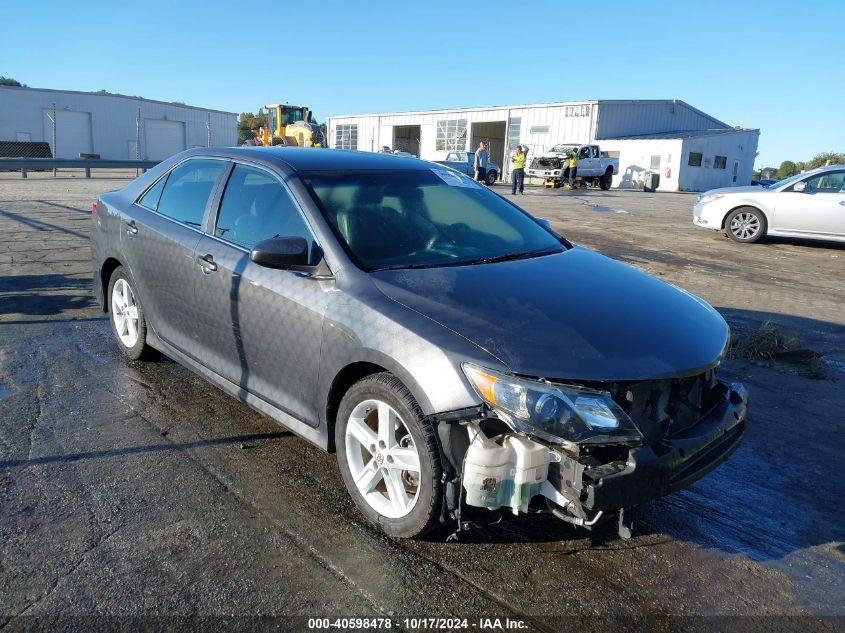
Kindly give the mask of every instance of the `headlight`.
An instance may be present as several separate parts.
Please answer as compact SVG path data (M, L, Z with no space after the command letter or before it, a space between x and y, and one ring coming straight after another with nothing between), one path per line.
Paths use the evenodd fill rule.
M465 362L461 368L480 397L493 408L516 430L556 443L564 441L579 443L635 442L642 440L642 435L634 423L612 398L609 393L572 386L556 385L545 382L518 378L473 365Z
M715 201L724 197L724 194L703 194L698 198L698 203L703 204L707 204L707 203Z

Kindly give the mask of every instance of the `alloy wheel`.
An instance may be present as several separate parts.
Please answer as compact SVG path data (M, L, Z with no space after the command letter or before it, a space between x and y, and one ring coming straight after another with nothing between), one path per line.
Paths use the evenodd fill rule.
M139 318L139 311L134 293L129 283L124 279L118 279L113 286L111 299L112 309L112 316L118 337L124 346L131 349L135 346L138 340Z
M753 213L747 212L743 212L736 215L730 222L730 230L734 236L742 240L747 240L755 237L760 230L760 219Z
M405 423L395 410L385 402L374 399L367 399L355 406L347 422L345 434L345 443L347 464L356 487L367 504L382 516L393 519L402 518L411 512L420 494L420 457L412 437Z

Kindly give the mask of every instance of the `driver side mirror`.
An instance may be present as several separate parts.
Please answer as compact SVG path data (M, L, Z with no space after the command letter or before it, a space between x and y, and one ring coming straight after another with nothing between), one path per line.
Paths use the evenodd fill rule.
M542 226L548 230L554 233L554 229L552 227L550 220L546 218L535 218L536 221Z
M805 191L807 183L804 181L800 181L793 186L793 191L796 192L800 192L798 193Z
M308 244L306 240L298 235L288 237L276 237L264 240L255 245L250 254L251 261L263 267L283 270L308 266Z

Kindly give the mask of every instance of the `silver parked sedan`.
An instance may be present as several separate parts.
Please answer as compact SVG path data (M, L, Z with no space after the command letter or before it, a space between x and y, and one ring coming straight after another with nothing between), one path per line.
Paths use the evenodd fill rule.
M832 165L790 177L765 187L755 186L727 188L710 190L700 196L694 206L693 221L696 226L717 230L724 230L729 237L739 242L752 243L767 235L838 241L845 241L845 165Z
M746 393L742 385L720 382L714 373L726 350L730 333L723 318L701 299L618 262L576 246L493 191L442 165L378 153L295 148L192 149L165 161L121 190L102 195L93 209L92 245L94 286L123 355L134 360L159 349L250 406L337 456L344 484L363 515L390 536L413 537L437 525L493 520L502 512L544 511L582 527L615 516L620 535L629 535L626 510L691 484L717 466L737 448L746 427Z

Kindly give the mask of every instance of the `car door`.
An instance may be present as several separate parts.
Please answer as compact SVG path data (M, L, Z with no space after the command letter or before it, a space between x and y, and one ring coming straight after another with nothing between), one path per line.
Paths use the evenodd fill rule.
M191 353L193 324L190 315L195 280L199 271L194 259L194 249L202 237L201 224L208 204L227 163L217 159L196 158L184 161L154 183L134 204L130 215L124 218L120 238L125 261L138 286L138 291L149 323L153 330L162 340L184 352Z
M301 210L286 187L277 175L261 167L236 163L230 174L212 222L197 248L197 255L205 265L196 283L195 307L202 325L197 334L205 365L245 390L305 421L316 421L318 417L312 403L318 375L322 326L328 294L334 286L334 281L319 281L302 273L261 267L250 260L250 251L258 241L279 236L302 236L310 243L312 256L319 257L320 250Z
M581 146L578 151L578 175L584 177L592 175L595 172L594 161L591 153L590 146Z
M772 228L786 232L825 235L845 236L845 170L835 170L816 175L799 181L776 194L775 209ZM797 183L803 183L803 190L795 191Z

